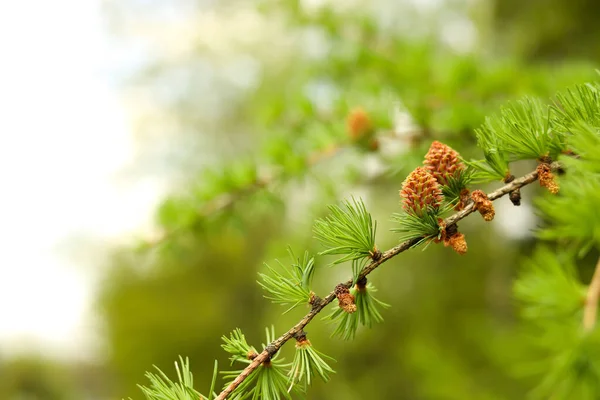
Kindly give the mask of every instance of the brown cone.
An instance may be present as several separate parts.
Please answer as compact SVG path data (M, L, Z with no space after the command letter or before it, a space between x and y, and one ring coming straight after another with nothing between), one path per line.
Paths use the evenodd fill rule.
M492 221L495 215L495 212L492 201L489 200L487 196L482 190L476 190L471 193L471 198L474 202L474 208L481 214L485 221Z
M557 194L559 190L559 186L555 179L550 166L548 163L543 162L537 165L538 178L541 186L545 187L553 194Z
M446 238L443 245L452 247L458 254L463 255L467 252L467 244L465 239L464 234L460 233L461 232L457 232L451 236Z

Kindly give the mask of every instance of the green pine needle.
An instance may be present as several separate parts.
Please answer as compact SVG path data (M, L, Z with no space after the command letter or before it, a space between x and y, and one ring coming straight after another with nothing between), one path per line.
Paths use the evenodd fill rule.
M572 317L581 310L581 300L585 293L585 289L576 278L576 270L571 256L565 253L559 255L545 247L539 247L532 257L523 263L522 271L514 286L514 295L522 304L522 317L541 323L556 321L566 317Z
M576 159L570 156L561 157L560 161L567 173L560 177L560 192L553 196L547 195L537 200L536 204L550 223L538 232L538 236L545 239L559 239L567 243L582 256L590 250L594 245L600 248L600 213L598 213L598 204L600 204L600 136L598 129L586 124L574 124L572 130L574 134L570 141L571 149L580 157Z
M367 257L371 257L377 249L375 245L376 223L372 221L371 215L367 211L365 205L361 199L352 198L352 201L345 201L342 207L334 205L329 207L331 215L324 219L320 219L315 222L314 232L315 236L327 249L318 255L343 255L332 263L337 264L349 261L359 260Z
M460 200L460 195L463 190L470 184L473 178L473 170L469 168L465 169L460 169L455 172L455 174L447 177L447 185L442 185L442 190L444 197L444 202L452 207L458 204Z
M193 388L193 376L190 370L189 360L179 357L180 363L175 362L175 367L178 379L176 382L172 380L162 371L158 367L154 366L158 373L147 372L145 376L151 381L149 386L138 385L147 400L191 400L206 399L207 397L202 395ZM213 398L214 394L214 385L216 380L217 362L215 361L212 384L210 391L210 395L209 399Z
M255 400L261 399L266 400L293 399L288 391L287 384L288 380L285 371L289 364L279 364L272 361L268 365L262 364L251 374L233 391L232 396L240 400L251 398ZM243 372L243 369L224 372L224 378L229 382L223 387L227 387L237 376Z
M336 372L326 363L325 359L336 361L313 348L310 342L307 341L303 343L297 343L294 359L290 370L288 374L289 386L289 390L296 385L300 385L304 393L312 383L314 376L319 376L325 382L329 382L329 375Z
M495 133L496 129L503 129L497 126L499 119L486 118L485 122L479 129L475 129L478 147L482 149L485 159L477 161L466 162L474 171L473 181L479 183L499 180L503 181L509 174L509 154L502 149L502 144L499 138Z
M564 132L571 132L574 126L581 124L587 124L596 128L600 127L600 91L597 83L593 84L589 83L588 84L578 85L571 89L569 89L564 93L558 93L556 96L556 104L552 107L555 125Z
M237 328L231 333L229 338L226 336L222 336L222 338L225 343L221 346L224 350L232 355L230 358L232 364L237 361L240 362L248 362L248 355L252 353L257 353L254 347L250 346L247 342L245 336L239 328Z
M284 314L301 304L306 304L310 301L311 293L310 287L315 270L314 257L309 257L308 252L305 252L303 259L296 258L291 249L288 248L288 252L292 260L292 264L290 268L286 268L283 264L278 261L280 265L281 269L275 269L265 264L271 274L258 273L261 279L258 283L267 293L264 297L271 300L275 303L290 307L284 311ZM285 272L279 272L282 268Z
M567 322L563 321L550 330L546 330L543 335L532 338L533 344L548 355L532 365L530 371L543 377L540 384L531 392L529 398L538 400L547 399L568 400L572 399L593 400L600 398L600 331L596 330L588 335L582 335L580 329L580 320Z
M350 293L355 296L355 303L357 307L357 311L353 313L348 313L340 308L336 308L333 312L324 318L337 322L338 324L331 336L338 336L346 340L354 339L358 326L361 325L371 328L374 323L380 323L384 321L378 307L387 308L391 306L377 299L371 294L378 290L369 282L364 290L357 290L356 286L350 289Z
M435 209L431 208L420 217L411 213L394 213L392 217L393 221L397 222L401 225L397 228L392 228L391 231L403 234L399 238L400 242L421 238L413 247L416 247L424 243L428 243L439 236L440 232L438 219L441 214L447 210L447 208L441 209Z
M554 131L551 128L548 107L542 104L540 100L526 97L501 109L500 114L490 118L488 126L491 130L490 134L496 136L498 142L501 146L501 151L509 152L514 160L526 159L538 159L547 155L555 159L561 151L565 149L564 135Z

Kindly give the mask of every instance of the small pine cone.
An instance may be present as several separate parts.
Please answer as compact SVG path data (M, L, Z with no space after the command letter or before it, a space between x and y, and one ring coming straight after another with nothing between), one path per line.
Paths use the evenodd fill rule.
M449 176L454 176L457 171L465 169L465 165L460 161L459 153L448 146L438 141L434 141L431 145L429 150L425 157L424 163L427 169L441 185L447 185Z
M489 200L487 196L482 190L476 190L471 193L471 198L474 202L474 208L481 214L485 221L492 221L495 215L495 212L492 201Z
M368 281L366 277L363 277L357 281L355 287L358 292L366 291Z
M357 308L355 302L355 298L343 284L338 284L335 289L335 293L339 303L340 308L342 308L345 312L349 313L353 313L357 311Z
M368 134L372 129L372 125L369 116L364 109L360 108L356 108L350 112L347 118L347 128L348 134L351 140L355 142L360 140Z
M418 216L422 216L428 208L438 209L443 200L441 187L432 175L423 167L418 167L411 172L404 182L400 194L402 199L403 209L407 212L412 213Z
M307 339L307 335L305 331L301 330L295 334L294 337L296 340L296 346L297 348L310 346L311 344L309 340Z
M458 254L463 255L467 252L467 244L463 233L455 232L452 236L448 237L444 240L444 244L447 248L449 246L453 248Z
M550 166L548 163L543 162L537 165L537 169L539 182L542 187L546 187L552 194L557 194L559 190L559 186L555 179Z

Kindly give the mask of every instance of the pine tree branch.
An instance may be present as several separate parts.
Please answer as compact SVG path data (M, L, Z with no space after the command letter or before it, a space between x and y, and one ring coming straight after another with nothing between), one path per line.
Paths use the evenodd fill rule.
M600 298L600 257L597 263L595 269L592 279L588 288L584 309L583 324L583 328L585 332L591 332L594 328L596 324L597 316L598 302Z
M243 370L241 374L234 379L214 400L224 400L261 364L277 352L287 341L291 339L307 325L309 324L314 317L336 298L335 291L331 291L326 297L315 303L309 313L304 316L297 324L270 344ZM380 258L366 266L359 275L359 279L365 277L385 262L399 254L409 249L419 242L423 238L415 238L410 240L405 241L383 253ZM538 176L537 171L533 171L488 194L488 198L493 201L509 193L514 190L527 185L537 180ZM462 210L452 215L444 220L447 227L451 226L475 211L474 204L470 203ZM594 290L595 295L592 318L595 323L595 318L598 298L600 295L600 260L595 275L596 286ZM351 279L341 284L350 289L353 281ZM559 168L558 162L552 165L553 169Z
M230 192L223 193L209 200L196 210L199 218L205 218L233 207L239 202L270 186L272 186L284 179L282 174L266 173L244 186L236 189ZM317 164L327 159L336 155L342 147L340 144L335 146L309 154L306 159L307 167L312 168ZM181 226L170 231L164 232L154 239L148 240L148 244L152 247L159 246L190 227L185 226Z

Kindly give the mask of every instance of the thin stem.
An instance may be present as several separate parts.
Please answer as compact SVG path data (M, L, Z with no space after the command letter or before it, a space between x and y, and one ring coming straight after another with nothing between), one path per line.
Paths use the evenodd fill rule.
M596 324L597 316L598 302L600 298L600 257L597 263L595 269L592 279L588 288L584 309L583 326L585 332L591 332L594 328Z
M287 341L291 339L307 325L309 324L314 317L336 298L335 291L332 291L324 298L319 302L293 327L266 347L219 395L214 400L224 400L263 362L278 351ZM409 249L423 238L415 238L410 240L405 241L383 253L380 258L374 260L364 268L357 278L359 280L365 277L385 262L399 254ZM493 201L517 189L536 181L538 177L537 171L533 171L488 194L488 198ZM452 215L444 220L446 226L451 226L475 211L473 202L471 203L462 210ZM600 293L600 263L596 270L595 278L597 282L595 293L596 294L593 313L593 319L595 319L597 300ZM353 280L351 279L341 284L349 288L352 286ZM552 167L557 169L558 165L553 164Z

